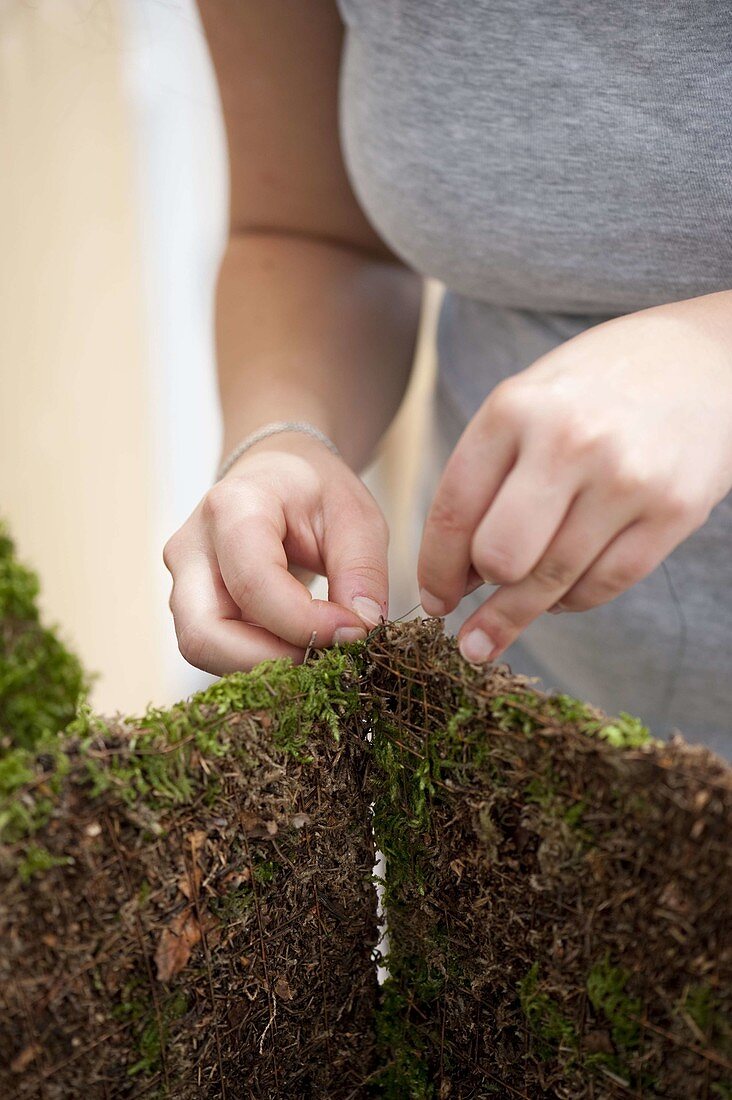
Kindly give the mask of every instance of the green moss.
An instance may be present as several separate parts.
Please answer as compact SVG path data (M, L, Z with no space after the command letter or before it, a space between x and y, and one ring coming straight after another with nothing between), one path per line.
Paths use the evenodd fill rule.
M31 844L26 848L24 856L17 865L17 872L21 881L26 885L36 874L41 874L54 867L68 865L72 860L68 857L57 857L41 846Z
M210 899L209 904L211 911L224 925L228 926L242 920L250 910L254 897L252 889L249 885L239 885L231 889L225 894Z
M52 804L48 798L40 796L38 792L25 795L22 788L34 778L35 757L25 749L13 749L0 759L0 839L11 841L33 834L48 818Z
M57 734L73 719L79 699L88 691L88 681L77 658L63 644L55 631L41 625L37 603L39 587L36 575L16 560L14 546L4 526L0 522L0 750L16 747L32 748L42 738Z
M426 1054L428 1044L424 1029L416 1027L411 1023L411 1012L415 1001L411 994L408 1000L402 990L402 983L390 977L382 986L380 1003L377 1011L376 1022L377 1043L383 1055L384 1066L374 1081L373 1093L382 1100L432 1100L435 1095Z
M519 1001L525 1018L531 1031L538 1043L538 1052L541 1057L548 1058L555 1055L558 1047L577 1049L577 1035L574 1025L563 1013L558 1003L541 988L538 963L534 963L528 972L519 983L518 988Z
M430 825L430 806L437 789L453 771L470 766L473 770L486 759L485 733L475 718L474 707L458 703L445 726L426 729L418 754L403 743L398 729L391 725L388 715L375 715L373 751L375 765L382 779L374 806L374 823L376 843L385 856L389 871L389 884L385 892L385 903L387 907L395 901L404 889L423 893L429 874L429 857L423 845L414 841L415 836L426 833Z
M113 1017L129 1025L133 1031L139 1059L127 1068L127 1076L147 1075L158 1072L162 1064L162 1053L168 1043L172 1025L186 1014L188 1007L186 995L182 990L175 991L164 997L157 1006L147 998L148 991L139 979L132 979L125 987L122 1000L112 1013Z
M576 724L582 727L586 732L590 732L601 724L596 713L591 706L582 701L564 693L558 693L549 697L546 701L547 712L556 723Z
M542 776L534 776L526 785L524 789L524 797L527 802L535 804L546 810L551 810L555 808L558 797L556 777L549 772Z
M502 694L495 696L491 702L492 716L498 728L502 730L520 731L527 735L533 733L539 724L540 697L534 692L527 691Z
M639 719L623 712L618 717L609 720L602 717L589 705L569 695L560 693L546 697L527 690L496 696L492 703L493 717L500 729L520 731L527 735L548 724L572 725L587 736L594 736L609 743L618 748L637 748L648 743L651 738L650 732Z
M607 954L603 959L595 963L591 970L586 983L588 997L595 1011L603 1015L609 1024L614 1045L620 1050L630 1051L638 1047L640 1040L640 1024L641 1004L640 1000L629 995L626 990L631 975L620 967L611 964L610 958Z
M682 1007L683 1011L689 1015L702 1033L706 1035L711 1029L715 1014L714 996L709 986L699 985L688 988Z
M261 884L268 884L272 882L277 874L278 866L276 862L269 860L256 863L253 868L253 876L256 881Z
M680 1006L680 1011L691 1019L703 1036L708 1045L719 1052L725 1058L732 1058L732 1023L721 1009L714 992L708 985L700 984L689 987Z
M143 717L125 722L126 739L116 737L121 749L98 752L99 740L115 732L84 703L65 732L77 742L91 798L110 791L127 806L143 801L147 809L160 812L172 806L186 804L199 795L213 799L217 791L207 791L209 779L199 759L233 755L245 762L247 747L231 735L228 719L243 712L271 718L271 740L275 748L306 762L305 746L315 727L326 728L337 740L341 722L355 714L359 705L357 673L362 646L356 645L323 651L308 665L293 666L289 660L264 663L249 673L239 673L226 677L184 702L167 709L151 707ZM0 758L0 838L16 840L32 835L49 817L64 774L69 770L69 758L50 734L38 742L34 751L18 747ZM44 783L34 783L41 771Z
M596 735L600 738L607 741L615 747L629 749L642 747L651 740L650 732L640 719L622 712L619 716L609 723L601 726L598 730Z

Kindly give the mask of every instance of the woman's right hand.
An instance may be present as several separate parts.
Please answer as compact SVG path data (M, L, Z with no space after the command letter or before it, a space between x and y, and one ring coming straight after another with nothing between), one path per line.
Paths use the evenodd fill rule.
M335 455L314 438L292 434L271 437L246 452L223 478L212 487L183 526L167 542L163 558L174 580L170 601L180 652L192 665L217 675L250 668L262 660L287 656L300 662L308 646L322 647L361 638L388 613L387 557L388 529L380 509L362 481ZM314 600L301 578L313 573L327 576L329 600Z

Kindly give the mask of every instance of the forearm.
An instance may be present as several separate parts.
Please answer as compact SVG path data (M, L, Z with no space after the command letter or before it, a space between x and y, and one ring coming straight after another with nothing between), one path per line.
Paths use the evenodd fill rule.
M307 419L329 435L352 467L363 467L394 416L409 379L418 322L422 280L406 269L361 250L297 235L259 232L235 235L230 242L221 268L217 296L217 355L224 428L223 453L228 453L244 436L270 420Z

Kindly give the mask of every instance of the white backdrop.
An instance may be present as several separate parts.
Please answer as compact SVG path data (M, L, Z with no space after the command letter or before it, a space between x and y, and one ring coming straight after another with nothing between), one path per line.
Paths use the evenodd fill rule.
M196 6L193 0L123 0L123 85L130 101L136 155L142 263L154 422L157 426L154 448L157 511L153 522L159 547L190 512L209 484L218 459L219 427L215 387L212 311L216 271L225 240L228 202L225 137L216 84ZM201 684L204 677L181 661L169 628L172 693L181 696ZM161 565L160 586L167 592L170 579Z

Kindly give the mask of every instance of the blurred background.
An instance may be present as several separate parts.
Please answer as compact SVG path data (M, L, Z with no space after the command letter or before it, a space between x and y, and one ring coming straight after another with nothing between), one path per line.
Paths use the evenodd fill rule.
M0 241L0 515L8 521L22 557L42 575L44 611L97 675L95 702L102 710L134 712L184 696L207 679L180 658L167 605L169 579L161 558L164 541L184 520L210 483L217 463L219 437L212 330L214 282L225 236L228 195L225 141L215 82L194 0L0 0ZM387 511L392 527L392 615L402 615L415 605L413 496L433 374L432 338L439 288L429 286L413 385L368 480Z

